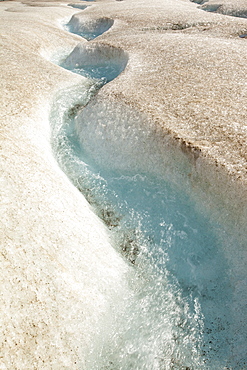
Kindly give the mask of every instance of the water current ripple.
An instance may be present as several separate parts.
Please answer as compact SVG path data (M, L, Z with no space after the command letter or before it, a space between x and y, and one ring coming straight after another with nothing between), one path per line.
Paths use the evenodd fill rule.
M91 69L88 63L73 68L91 49L95 52L93 60L97 60L101 44L89 46L78 46L62 65L89 78L84 86L73 87L58 96L51 115L53 131L53 148L60 166L76 187L80 190L109 229L113 244L133 266L136 281L129 282L133 289L133 296L127 304L125 311L115 324L111 339L99 345L87 362L87 369L228 369L243 369L247 365L241 349L246 338L245 325L241 316L233 310L239 302L231 282L231 268L224 252L228 242L222 237L223 231L204 214L203 210L195 206L184 187L161 175L164 165L162 153L157 150L160 138L154 130L146 128L143 122L125 107L111 106L97 100L97 90L122 72L127 62L126 53L114 48L104 49L105 58Z

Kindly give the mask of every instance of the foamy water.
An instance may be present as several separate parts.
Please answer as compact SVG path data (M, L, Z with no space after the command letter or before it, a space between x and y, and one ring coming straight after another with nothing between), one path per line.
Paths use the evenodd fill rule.
M90 346L91 350L86 359L86 369L244 369L246 365L246 324L244 318L246 314L246 298L243 293L247 286L244 265L238 262L247 258L239 241L235 240L233 245L225 230L206 214L200 199L196 204L184 175L189 173L190 164L186 157L175 151L170 151L163 133L137 112L124 105L97 98L97 90L104 84L115 78L125 68L128 56L123 51L99 44L77 46L61 66L90 79L82 86L76 86L61 93L54 105L51 117L53 132L52 139L54 152L61 167L72 182L85 197L108 228L112 245L132 267L128 283L130 295L119 302L120 312L111 311L113 319L104 327L104 334ZM232 247L239 252L239 258L230 260ZM236 283L239 288L236 292Z
M236 295L231 282L231 267L225 255L226 238L222 239L223 231L209 219L194 205L185 189L181 192L181 185L169 180L164 173L160 140L155 131L145 129L145 124L137 120L133 112L129 112L120 106L110 111L110 106L95 99L84 108L78 108L90 97L86 94L78 100L78 91L64 92L62 99L64 106L64 114L56 114L57 120L54 131L53 144L60 165L74 184L85 196L94 209L96 214L105 222L111 235L112 244L133 267L133 273L128 283L133 293L124 304L125 308L115 318L114 325L110 326L106 341L97 342L87 360L87 369L221 369L225 367L241 369L245 366L241 345L245 337L245 323L239 334L236 329L241 321L241 316L233 312L237 300L242 298ZM76 108L73 112L70 108L71 102ZM61 100L58 105L61 110Z

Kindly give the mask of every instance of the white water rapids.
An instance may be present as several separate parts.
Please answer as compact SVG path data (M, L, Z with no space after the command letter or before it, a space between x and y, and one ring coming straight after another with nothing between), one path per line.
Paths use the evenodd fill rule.
M108 312L111 319L104 329L109 332L92 345L92 351L86 362L89 369L221 369L225 366L236 369L243 369L244 360L241 348L246 334L246 324L242 321L241 314L234 311L236 306L240 307L244 305L244 298L235 294L231 281L235 275L225 255L225 249L231 248L223 231L203 214L203 209L199 209L190 199L189 192L180 182L179 177L166 166L167 154L162 153L162 135L151 128L147 127L138 114L120 105L113 106L105 101L98 101L96 96L85 108L79 108L86 104L90 95L94 93L94 85L86 84L67 91L63 91L54 106L51 119L53 127L53 145L59 164L77 188L82 192L109 229L113 245L133 267L128 283L131 293L127 300L123 295L123 302L119 302L120 307L119 312ZM186 161L177 163L177 167L186 172ZM172 158L170 162L175 165L176 161ZM244 275L244 271L238 273Z
M115 78L124 68L127 62L127 55L121 50L95 43L78 45L62 64L63 67L88 78L83 84L61 92L56 98L51 114L52 136L53 149L59 164L72 182L85 197L108 228L113 246L120 253L130 266L128 281L129 292L127 297L123 294L122 301L109 306L106 323L100 328L95 327L96 338L86 359L86 369L93 369L243 369L246 365L246 323L242 315L246 299L240 292L246 284L246 275L243 262L246 257L241 251L241 241L234 241L239 252L235 265L230 264L229 258L233 245L225 230L206 214L200 201L196 204L191 195L192 191L184 180L190 171L190 164L186 157L170 147L162 131L147 121L140 113L129 107L97 97L97 90L104 84ZM235 289L236 282L241 288L238 293Z

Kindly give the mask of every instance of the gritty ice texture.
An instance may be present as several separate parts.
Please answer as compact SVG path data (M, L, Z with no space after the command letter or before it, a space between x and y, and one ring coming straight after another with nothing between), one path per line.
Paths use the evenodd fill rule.
M162 369L207 369L209 359L214 369L231 368L238 370L246 368L246 284L246 202L246 145L247 89L246 38L238 36L247 34L246 1L135 0L86 2L86 9L74 8L67 1L26 1L22 3L15 1L0 1L0 20L1 40L0 59L2 72L0 102L1 126L1 224L0 369L89 369ZM187 222L187 215L174 212L187 233L168 222L160 222L160 228L166 231L165 246L172 251L172 238L182 240L204 228L204 217L208 220L207 228L215 233L219 250L208 259L216 269L207 269L200 275L201 259L183 249L182 261L189 269L181 269L173 281L163 266L170 261L167 252L162 250L155 268L146 261L156 259L146 252L153 239L150 235L144 243L140 233L138 214L133 209L130 215L135 222L135 228L128 224L120 236L117 232L123 222L122 209L115 215L112 209L95 210L94 206L107 189L103 171L113 172L114 181L121 177L121 171L128 171L123 176L125 183L140 184L140 192L155 196L148 188L141 186L146 173L168 183L171 190L170 203L174 204L177 197L176 189L182 190L181 197L192 203L194 216L201 226L197 229ZM225 300L215 303L209 295L217 276L221 276L221 286L229 288L226 316L216 319L212 325L222 338L227 338L227 349L203 347L204 335L211 335L202 309L222 307ZM67 173L76 174L74 166L82 163L81 147L89 160L99 165L99 172L90 184L89 191L99 189L95 203L83 195L88 179L67 177ZM114 74L96 95L99 84L93 75L78 75L76 69L86 70L92 60L99 71L114 63ZM104 31L96 41L88 41L62 27L70 22L80 32ZM187 271L192 272L186 295L177 285ZM66 139L75 136L78 140L67 146ZM85 172L89 174L90 164L85 163ZM78 156L75 161L71 154L72 148ZM200 284L208 280L210 289Z
M204 1L200 0L194 1L196 0L191 0L199 4L202 4L200 8L200 9L211 12L214 12L230 16L233 16L243 18L247 18L246 0L245 2L245 0L236 1L226 0L221 1L215 0L208 0Z
M56 28L51 38L45 36L43 45L33 39L33 29L28 27L17 15L16 26L28 35L24 50L33 51L33 56L24 58L25 51L20 50L15 59L11 57L11 32L5 35L5 42L6 84L2 100L10 99L2 121L1 139L4 156L4 165L1 186L2 191L1 214L1 349L0 369L76 369L85 367L86 354L90 354L94 345L107 335L114 319L128 295L126 284L127 265L111 246L105 227L94 214L81 194L76 190L58 167L52 154L49 142L49 105L52 101L56 86L60 89L67 84L67 75L57 67L46 61L39 54L40 46L56 52L57 46L65 34ZM30 16L34 29L46 35L47 29L39 15ZM53 12L55 19L72 13L65 8ZM12 93L7 89L10 79L16 85ZM69 83L80 83L82 78L71 77ZM7 16L6 23L13 17L12 13L4 12ZM43 70L43 77L39 75L39 67ZM22 35L16 36L14 45ZM19 58L23 58L23 63L19 63ZM50 11L43 18L48 18Z

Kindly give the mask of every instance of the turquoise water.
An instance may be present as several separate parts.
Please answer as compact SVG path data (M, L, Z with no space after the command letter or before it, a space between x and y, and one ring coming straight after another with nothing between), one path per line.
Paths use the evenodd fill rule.
M186 184L170 181L169 176L159 176L163 171L162 155L167 157L166 148L161 154L157 131L150 131L130 112L124 117L123 111L116 106L113 113L93 99L93 105L87 104L101 86L115 78L122 70L117 63L108 60L96 65L78 67L70 70L91 79L91 86L83 95L73 90L64 92L52 114L54 123L52 140L54 152L61 167L75 186L83 194L109 230L113 245L132 268L133 274L128 278L133 295L127 300L123 297L125 308L111 326L106 328L110 333L108 341L96 344L86 362L86 369L136 370L173 369L183 370L202 369L247 369L246 354L246 304L241 289L236 293L236 280L232 279L238 267L230 263L226 251L233 247L237 254L239 247L237 240L232 247L225 231L205 214L203 207L193 201L190 196L191 191ZM183 168L171 158L172 165L178 171ZM238 284L246 286L242 279L245 274L241 271Z
M113 20L106 18L100 18L96 20L91 20L89 23L85 18L85 23L83 24L78 24L78 21L74 21L72 16L72 18L70 21L66 26L66 28L69 32L74 33L80 36L89 41L94 39L102 34L108 30L114 24ZM84 10L87 7L85 6Z
M109 63L107 60L106 62L98 63L95 65L86 65L75 68L69 68L63 67L73 72L81 75L87 78L98 80L98 83L100 83L104 84L111 81L118 76L122 69L119 63Z
M113 244L133 268L137 282L130 282L133 286L133 299L126 303L126 310L116 327L112 343L102 343L100 350L101 355L94 354L88 363L88 369L225 369L244 369L245 361L237 351L235 344L239 334L233 330L236 320L242 320L233 313L234 288L231 283L231 267L225 257L224 252L226 246L219 235L223 232L220 227L212 223L193 203L187 193L166 179L159 178L142 170L135 172L128 164L128 154L122 141L120 126L115 132L119 147L119 155L126 164L126 169L116 170L115 156L109 157L109 152L100 154L100 164L95 159L95 152L102 146L97 137L111 145L110 136L106 130L112 131L111 124L93 139L87 133L87 124L80 119L80 112L66 118L54 141L54 148L60 165L74 184L85 196L94 209L96 214L104 221L110 232ZM78 134L78 130L85 134L86 150ZM92 129L96 134L97 121ZM135 137L138 141L138 131Z
M79 9L84 10L88 7L85 5L80 4L76 3L78 4L74 3L76 4L68 4L68 6L70 6L74 8L78 8Z
M103 31L100 31L96 32L94 31L90 32L86 31L84 32L85 31L80 31L76 32L72 30L72 28L68 26L67 28L69 32L71 32L77 34L83 38L89 41L94 39L103 33Z

